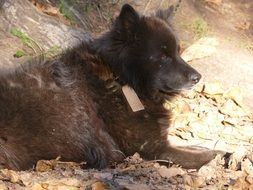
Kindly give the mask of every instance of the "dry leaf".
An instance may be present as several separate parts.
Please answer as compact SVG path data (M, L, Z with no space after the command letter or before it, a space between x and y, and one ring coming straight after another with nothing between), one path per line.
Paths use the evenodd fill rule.
M82 182L74 178L70 178L66 177L67 178L62 177L59 179L51 179L39 184L33 184L32 189L35 190L40 190L41 187L44 190L44 189L55 190L53 189L62 190L71 190L69 189L78 190L80 186L81 188L82 186Z
M253 176L253 168L252 164L250 160L246 158L246 159L242 161L241 166L241 170L244 171L249 175Z
M197 133L201 131L206 128L207 124L202 120L200 119L189 123L190 128L191 126L192 132L196 132Z
M223 121L223 124L226 126L235 126L239 123L239 119L238 118L234 118L228 117L229 118L225 118Z
M192 134L189 129L185 128L180 128L182 129L177 129L177 131L175 135L181 138L181 139L188 140L193 138Z
M211 4L218 6L220 6L222 2L222 0L205 0L206 3Z
M184 172L181 168L174 167L170 167L172 168L160 168L158 171L158 173L162 176L160 177L164 177L168 178L173 177L178 175L182 175L185 174L185 170Z
M60 13L58 8L56 7L54 7L49 4L44 4L37 0L31 0L32 4L39 10L44 13L52 16L58 16Z
M211 95L223 94L224 92L221 82L216 81L216 82L205 83L203 92L206 94Z
M194 87L194 90L191 90L182 92L182 94L181 94L183 98L192 99L196 98L198 94L196 93L197 89L198 89L199 91L200 87L199 89L198 88L195 89Z
M92 184L92 190L106 190L107 189L107 185L103 182L94 182L96 183Z
M251 184L253 184L253 176L251 175L249 175L246 177L246 181Z
M205 186L206 184L205 180L204 179L204 178L198 176L194 176L186 175L184 177L184 182L191 187L196 188L200 188Z
M150 190L152 189L148 186L143 184L138 185L134 184L124 184L124 189L127 190Z
M20 182L20 175L17 175L19 174L15 171L6 169L2 169L1 171L0 169L0 179L3 180L7 180L13 183L17 183Z
M43 160L39 160L36 165L36 166L35 170L39 172L46 172L52 170L54 167L54 163L53 165L52 161Z
M9 190L9 188L6 188L8 187L4 184L0 184L0 190Z
M207 180L215 179L217 175L216 176L216 172L217 172L215 167L207 165L203 166L199 169L198 174L200 176L204 177L206 181Z
M245 177L246 176L243 176L237 179L235 184L230 186L229 186L228 190L252 190L252 186L246 182Z
M198 84L194 86L194 90L197 92L201 93L202 92L204 88L204 84L202 83L198 83Z
M243 97L241 89L238 87L237 87L230 89L224 96L224 97L229 98L236 102L238 105L243 106Z
M47 7L46 8L42 10L42 12L51 16L58 16L60 13L58 8L57 7L49 6Z
M248 151L242 146L241 146L237 148L237 151L230 156L230 159L228 163L228 168L232 170L237 170L240 165L238 164L240 164L247 153Z
M243 109L241 107L237 106L233 100L230 99L224 103L220 109L220 112L226 115L228 115L232 117L240 117L245 116L247 115Z
M31 190L43 190L48 189L43 187L42 188L41 184L37 183L35 183L31 188ZM48 186L47 185L47 187L48 187Z
M59 156L58 158L51 160L40 160L37 162L35 170L39 172L45 172L58 168L66 168L77 169L81 168L82 165L85 165L85 162L78 163L74 162L64 162L59 160L60 158Z
M174 120L172 124L170 125L173 126L174 129L182 128L186 126L188 122L187 118L186 118L182 116L183 117L178 117L175 119Z
M253 153L249 153L247 156L247 157L253 164Z
M248 30L250 27L251 23L247 21L243 21L239 23L235 26L235 27L240 30Z

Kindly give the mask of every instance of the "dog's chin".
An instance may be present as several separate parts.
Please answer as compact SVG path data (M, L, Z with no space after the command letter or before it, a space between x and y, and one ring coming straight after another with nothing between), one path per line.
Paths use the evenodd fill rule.
M188 91L192 90L195 85L186 85L179 87L174 87L168 86L166 85L165 87L160 89L160 91L164 93L169 93L167 94L172 93L178 93L186 91Z

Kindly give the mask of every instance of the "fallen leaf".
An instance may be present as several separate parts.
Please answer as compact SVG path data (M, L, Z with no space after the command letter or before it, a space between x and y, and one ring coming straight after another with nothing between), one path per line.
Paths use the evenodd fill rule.
M253 153L249 153L249 155L248 153L246 157L253 163Z
M239 23L235 26L235 27L240 30L248 30L250 27L251 23L247 21L243 21Z
M103 182L94 182L96 183L92 184L92 190L106 190L107 189L107 185Z
M178 175L182 175L185 174L185 170L184 172L181 168L174 167L170 167L172 168L160 168L158 171L158 172L161 176L162 177L170 178Z
M0 184L0 190L9 190L9 188L6 188L8 187L4 184Z
M204 83L199 83L194 86L194 90L199 93L201 93L203 91L204 87Z
M48 189L43 187L42 188L41 184L37 183L35 183L31 188L31 190L43 190Z
M178 117L175 119L174 120L171 124L172 127L173 125L173 129L175 129L182 128L186 126L188 122L187 118L186 118L182 116L183 117Z
M238 178L236 181L234 185L230 185L228 189L229 190L250 190L252 189L248 187L251 185L247 183L245 179L245 176L241 176L243 177Z
M225 93L224 97L229 98L236 102L238 105L243 106L243 97L241 89L239 87L235 87L231 89L226 93Z
M239 119L238 118L234 118L228 117L229 118L224 118L224 120L222 121L225 126L235 126L239 123Z
M250 160L246 158L246 159L242 161L241 166L241 170L244 171L249 175L253 176L253 168L252 164Z
M206 183L203 177L195 176L185 175L184 178L184 182L191 187L196 188L200 188L205 186L206 184Z
M251 175L249 175L246 177L246 181L251 184L253 184L253 176Z
M205 0L206 3L211 4L218 6L220 6L222 2L222 0Z
M247 153L248 152L243 146L239 146L241 147L238 147L236 152L233 153L230 157L228 164L228 168L232 170L237 170L240 166L240 164Z
M215 82L205 83L203 93L210 95L212 95L223 94L224 92L223 86L222 86L221 82L217 81Z
M232 117L240 117L247 116L247 115L243 109L241 107L237 106L233 100L230 99L224 103L220 109L220 112L224 114L228 115Z
M207 180L215 179L217 175L216 174L217 171L215 170L218 168L208 165L204 165L206 166L203 166L199 169L198 174L200 176L204 177L206 181Z
M60 168L64 168L79 169L84 165L87 163L83 162L79 163L73 162L64 162L59 160L60 158L59 156L58 158L51 160L39 160L36 165L35 170L39 172L45 172L55 169Z
M58 16L60 13L58 8L57 7L49 6L47 7L46 8L42 10L42 12L51 16Z
M137 184L139 185L135 184L125 184L124 186L125 188L123 189L128 190L150 190L152 189L148 186L143 184Z
M2 169L1 171L0 169L0 179L3 180L7 180L13 183L16 183L21 181L20 179L20 175L15 171L6 169Z
M35 170L39 172L46 172L52 170L54 167L54 163L53 165L52 161L43 160L39 160L36 165L36 166Z

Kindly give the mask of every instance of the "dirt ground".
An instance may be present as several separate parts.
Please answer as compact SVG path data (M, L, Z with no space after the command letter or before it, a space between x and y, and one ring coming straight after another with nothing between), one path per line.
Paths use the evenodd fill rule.
M53 190L78 190L89 189L93 190L118 189L126 190L175 189L228 189L232 190L247 189L253 189L253 135L252 131L253 125L253 55L253 1L249 0L183 0L177 8L173 22L177 33L181 41L183 58L199 70L203 77L202 82L192 91L177 97L173 102L169 102L164 106L175 113L174 124L170 130L168 139L170 143L179 146L184 145L196 145L212 149L228 152L224 157L218 156L212 161L198 170L186 170L165 160L143 161L137 153L130 158L126 158L125 162L104 170L85 170L85 163L64 163L58 159L50 161L39 161L33 170L17 172L5 169L0 171L0 190L14 189ZM122 4L129 3L135 7L141 13L147 15L153 14L158 8L166 8L178 0L143 0L77 1L73 0L57 1L35 0L7 0L1 5L0 14L0 61L1 69L7 69L23 62L31 57L43 54L49 56L59 53L63 50L76 44L81 40L87 40L92 37L97 36L110 27ZM18 30L27 34L26 38L19 35ZM22 50L23 55L18 58Z

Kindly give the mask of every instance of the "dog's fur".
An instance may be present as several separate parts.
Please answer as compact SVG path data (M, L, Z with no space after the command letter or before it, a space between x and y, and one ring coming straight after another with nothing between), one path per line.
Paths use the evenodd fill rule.
M212 151L198 152L191 150L171 148L167 139L167 130L169 126L170 114L162 106L164 95L190 88L200 80L200 74L184 62L179 56L177 40L171 28L166 22L164 16L161 11L157 16L147 17L141 16L129 5L124 5L112 29L100 38L89 43L82 44L70 50L53 60L45 61L32 61L9 73L2 73L0 79L0 168L23 169L31 168L40 159L53 159L61 155L62 160L79 162L86 161L89 167L101 168L105 167L111 162L121 161L124 157L139 152L145 159L167 159L189 168L196 168L209 161L214 155ZM146 110L134 113L130 110L120 90L111 86L110 82L101 79L110 76L112 71L114 80L123 85L127 84L135 90L145 106Z

